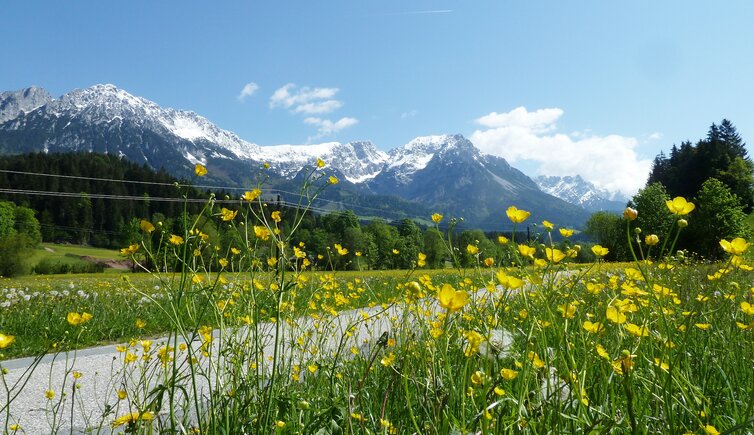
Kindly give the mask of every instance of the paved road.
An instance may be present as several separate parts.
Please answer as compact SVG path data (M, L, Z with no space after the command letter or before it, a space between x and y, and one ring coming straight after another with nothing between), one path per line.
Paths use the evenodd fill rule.
M117 415L127 414L126 405L117 399L117 390L127 387L128 377L123 375L123 355L117 351L114 344L55 355L47 355L35 364L34 357L4 361L0 365L8 370L5 379L11 391L11 423L18 423L27 434L50 434L53 427L57 433L111 433L110 425ZM386 310L381 307L341 312L337 317L329 319L333 323L326 329L331 332L319 344L322 352L333 352L338 347L339 341L349 326L359 323L348 343L375 342L383 332L390 330L389 317L400 316L397 307L390 307ZM283 351L307 331L317 331L312 318L302 318L297 325L283 327L285 339L282 344ZM258 331L262 332L265 355L272 355L274 323L258 324ZM0 408L5 404L8 396L4 390L0 390ZM153 349L158 347L168 339L164 338L153 339ZM56 391L56 395L51 401L45 397L46 390ZM208 386L205 382L197 386L200 391L207 392ZM19 381L24 384L22 389L13 389L13 384ZM191 348L198 350L201 342L194 341ZM74 379L73 371L83 374L79 379ZM365 316L376 316L366 322L360 321ZM217 343L220 331L215 330L213 334ZM53 411L53 405L60 403L57 414ZM30 367L36 368L29 376ZM0 412L0 417L4 417L4 412Z
M107 434L112 433L111 424L116 416L128 413L127 406L128 401L118 401L117 390L133 388L136 382L123 371L123 355L117 351L115 344L55 355L46 355L35 365L34 358L27 358L5 361L0 364L4 368L8 370L5 379L11 391L11 423L18 423L27 434L48 434L54 431L58 433L92 433ZM398 306L382 307L377 307L345 311L321 322L331 322L325 329L328 335L317 342L320 352L334 353L347 329L355 324L344 356L351 356L350 346L360 344L359 351L362 356L371 353L369 343L374 343L385 332L391 330L393 324L400 324L405 313L410 322L411 313ZM289 325L283 324L284 339L280 346L284 352L301 336L309 332L316 334L317 326L314 319L308 317L299 319L297 324ZM274 323L259 324L257 329L263 337L264 355L272 355ZM432 298L424 302L430 310L440 310ZM200 394L209 391L207 381L197 385ZM8 396L4 390L0 390L0 408L4 405ZM168 339L164 338L153 339L153 349L157 348ZM56 391L56 395L51 401L45 397L46 390ZM472 298L478 298L487 293L487 289L480 289ZM22 389L13 389L13 384L19 381L24 384ZM191 342L192 349L199 350L200 341ZM83 375L78 379L73 378L74 370ZM219 337L220 331L215 330L212 335ZM165 418L167 411L163 409L161 417ZM29 367L36 368L29 376ZM52 408L59 403L56 414ZM202 369L208 369L207 359ZM4 412L0 412L0 417L4 417ZM247 332L242 329L239 334Z

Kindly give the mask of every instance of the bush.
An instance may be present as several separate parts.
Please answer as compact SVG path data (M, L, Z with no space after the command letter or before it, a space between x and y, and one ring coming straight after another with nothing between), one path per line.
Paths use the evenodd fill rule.
M31 250L27 236L23 234L11 234L0 239L0 276L11 277L29 273L30 266L27 259L30 256Z
M62 261L58 259L46 258L41 261L33 268L33 273L42 275L57 274L82 273L102 273L105 267L100 263L92 263L84 261L77 261L73 262L69 261Z

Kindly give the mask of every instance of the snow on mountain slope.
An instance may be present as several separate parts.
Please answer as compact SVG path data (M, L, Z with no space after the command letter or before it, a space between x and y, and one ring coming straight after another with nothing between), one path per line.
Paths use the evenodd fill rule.
M344 143L332 142L313 145L278 145L261 147L259 152L253 159L269 163L272 169L287 178L292 178L303 166L315 164L317 158L323 159L329 167L338 169L351 183L359 183L372 178L378 174L388 159L388 155L378 149L369 141Z
M612 210L617 211L622 210L625 206L626 200L623 198L612 198L610 193L606 190L600 189L592 183L585 180L577 174L576 176L540 176L534 179L542 191L572 204L580 206L588 210L596 211L601 210Z
M31 87L17 91L12 91L0 93L0 124L16 117L24 113L29 112L52 101L52 96L44 89L37 87Z

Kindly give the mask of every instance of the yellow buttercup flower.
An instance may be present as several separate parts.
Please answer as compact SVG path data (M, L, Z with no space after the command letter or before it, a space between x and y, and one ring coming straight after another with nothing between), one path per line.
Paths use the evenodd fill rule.
M606 310L606 318L611 321L618 324L622 324L626 322L626 315L622 313L619 309L613 306L609 306Z
M92 314L85 312L80 313L76 312L69 312L66 317L67 321L70 325L75 326L81 325L87 322L93 318Z
M418 255L417 267L422 267L426 266L426 259L427 257L425 253L419 252Z
M594 245L591 250L598 257L603 257L609 253L609 251L607 248L603 247L600 245Z
M256 237L259 238L264 241L268 240L270 235L270 231L265 227L261 226L253 226L253 229Z
M7 335L0 333L0 350L9 346L15 341L15 337L11 335Z
M646 245L651 246L657 245L659 242L659 238L658 236L654 234L650 234L645 237L645 241Z
M145 220L141 220L140 223L140 228L143 232L150 233L154 231L155 229L154 225L152 225L149 221Z
M693 203L687 202L685 198L681 197L677 197L672 200L666 201L666 204L671 213L678 215L686 215L695 209L695 205Z
M743 313L749 315L754 315L754 306L745 301L740 303L740 307Z
M554 228L554 224L546 220L545 219L542 223L542 224L548 232L551 232Z
M123 255L130 255L136 253L138 250L140 245L136 244L133 244L126 248L122 248L119 252Z
M317 158L316 163L316 167L319 168L323 168L325 166L325 162L320 158Z
M492 267L494 264L494 258L490 257L483 259L483 264L488 267Z
M250 191L246 191L242 196L242 199L249 202L253 201L258 198L261 194L261 190L257 189L254 189Z
M443 215L442 214L434 213L431 217L432 221L436 224L438 224L442 221L443 217Z
M205 176L208 172L206 168L206 167L201 164L197 163L195 166L194 171L197 176L201 177Z
M631 221L635 220L638 216L638 211L630 207L628 207L624 210L623 215L623 217L627 220Z
M504 245L508 244L509 243L509 239L507 237L500 235L502 236L498 236L497 240L499 244Z
M528 246L529 245L519 244L518 246L518 250L521 255L525 257L527 257L533 259L536 251L536 248Z
M739 237L730 241L724 240L720 240L719 244L723 249L724 251L733 255L740 255L744 253L748 249L750 245L745 239Z
M176 245L180 245L184 243L184 239L180 236L173 234L172 234L169 239L168 241L172 244L178 246Z
M566 238L567 238L573 235L574 231L573 229L559 228L559 231L561 235L562 236Z
M623 328L632 335L639 337L644 337L649 335L649 332L646 326L641 326L631 323L626 323Z
M554 263L557 263L564 259L567 256L563 252L557 249L552 249L548 247L548 248L545 249L546 258L550 261Z
M597 333L603 330L604 329L602 324L598 322L592 322L587 320L583 322L582 327L588 332L593 333Z
M152 421L154 418L154 414L151 412L141 412L135 411L133 412L122 416L117 418L113 421L112 426L114 428L124 425L129 425L135 423L139 421Z
M335 185L339 183L339 179L338 178L334 176L330 176L328 180L328 183L332 185Z
M503 271L501 269L496 275L499 283L506 289L513 290L517 289L521 287L525 284L525 281L516 277L508 275Z
M236 216L238 212L239 211L234 211L223 207L221 210L221 217L223 221L232 221Z
M335 244L334 246L336 249L339 255L344 256L348 254L348 249L343 247L339 244Z
M466 248L466 251L471 255L476 255L479 251L478 247L474 245L468 244Z
M504 380L509 381L514 379L518 376L519 372L515 370L504 368L499 372L501 376Z
M524 210L520 210L514 206L510 206L506 211L507 217L514 223L522 223L530 216L530 212Z
M280 211L274 211L271 213L271 217L273 221L278 223L282 220Z
M455 290L450 284L444 284L438 295L441 307L446 309L451 312L459 310L468 302L469 296L467 292Z

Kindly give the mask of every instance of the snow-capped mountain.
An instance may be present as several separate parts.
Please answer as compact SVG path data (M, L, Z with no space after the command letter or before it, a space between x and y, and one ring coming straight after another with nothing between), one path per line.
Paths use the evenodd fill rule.
M592 183L585 180L577 174L576 176L538 176L534 180L542 191L559 198L567 202L580 206L589 211L622 211L626 205L626 199L612 196L608 191L598 188Z
M259 151L252 159L269 163L274 171L287 178L293 178L305 165L312 165L319 158L323 159L329 166L338 170L349 181L353 183L361 183L376 176L388 160L388 155L380 150L370 141L344 143L332 142L313 145L281 145L261 147Z
M0 93L0 124L8 120L15 118L24 113L31 111L52 101L52 96L44 89L37 87L32 87L19 91L13 91Z
M576 225L584 222L586 214L583 210L541 191L531 179L520 171L510 166L505 159L483 153L462 135L442 135L416 138L404 146L392 150L389 154L390 159L381 172L366 184L374 192L383 194L392 193L403 198L418 202L438 210L443 210L457 216L462 216L477 226L484 228L500 228L510 224L505 217L505 209L511 205L531 210L533 221L547 219L566 225Z
M314 165L318 157L326 161L328 169L345 181L326 194L332 199L358 200L375 207L391 208L388 204L401 204L407 214L414 210L431 210L464 217L469 225L499 228L509 223L504 219L504 211L510 204L532 210L534 219L557 220L559 224L577 225L585 220L586 213L581 209L542 192L532 180L501 158L481 153L469 140L460 135L447 135L419 137L385 154L369 141L341 143L331 142L313 145L291 145L259 146L217 126L194 112L165 108L111 85L98 85L88 88L75 90L55 99L40 87L0 94L0 153L13 154L28 152L94 152L111 154L158 169L162 168L179 177L192 177L194 163L202 162L210 171L205 181L247 187L254 179L263 162L270 164L271 185L293 190L301 168ZM391 196L397 199L384 201L368 198L375 195L384 198Z

